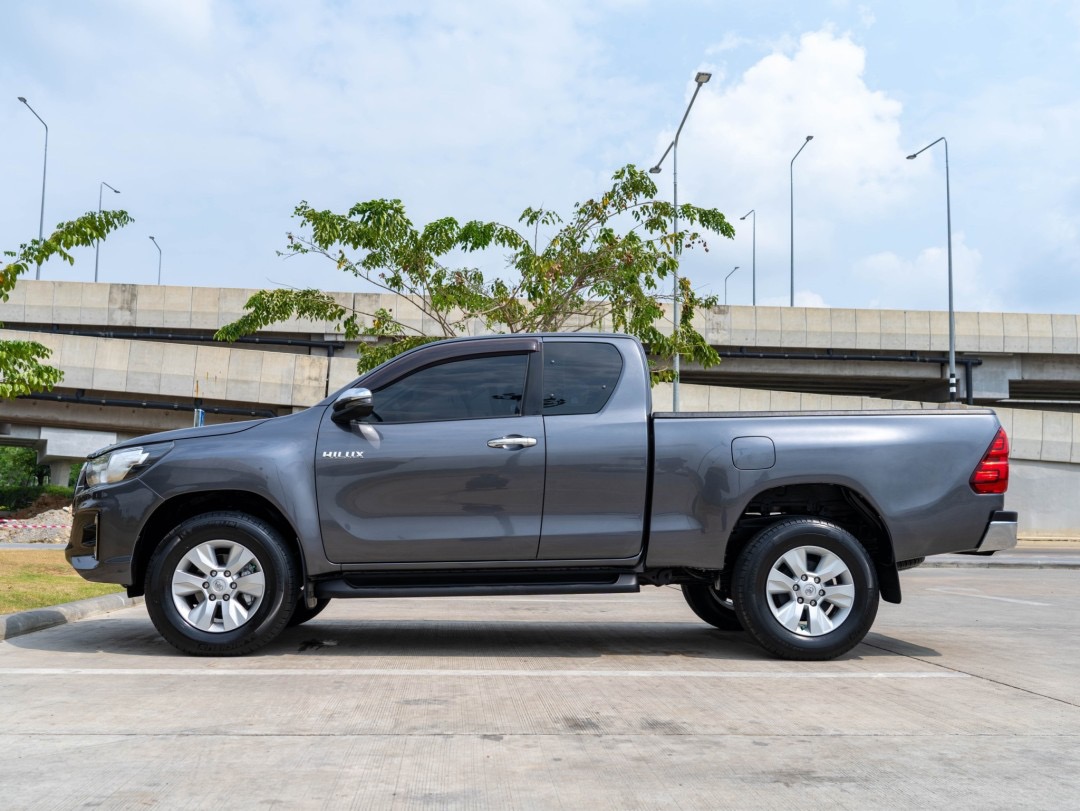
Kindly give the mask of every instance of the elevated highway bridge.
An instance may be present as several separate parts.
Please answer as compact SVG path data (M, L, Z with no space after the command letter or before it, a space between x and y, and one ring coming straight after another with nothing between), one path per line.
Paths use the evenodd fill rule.
M329 323L293 319L235 344L214 342L214 331L244 314L243 306L255 289L20 281L7 302L0 302L0 339L32 339L53 349L51 362L64 372L63 382L52 393L0 402L0 443L32 445L52 468L54 481L90 450L130 436L192 425L195 409L203 409L208 423L281 415L310 406L354 378L357 348ZM723 306L697 314L696 327L724 358L720 366L704 369L683 365L681 410L829 409L946 406L948 327L946 312ZM959 313L955 317L959 398L966 403L995 407L1011 434L1016 471L1015 500L1059 492L1071 506L1080 478L1080 317L1071 314ZM387 308L409 325L425 329L424 313L407 297L366 293L335 293L342 305L365 313ZM1080 505L1069 507L1076 515L1060 515L1060 505L1028 507L1028 531L1043 534L1080 531ZM657 410L670 409L670 386L653 392Z

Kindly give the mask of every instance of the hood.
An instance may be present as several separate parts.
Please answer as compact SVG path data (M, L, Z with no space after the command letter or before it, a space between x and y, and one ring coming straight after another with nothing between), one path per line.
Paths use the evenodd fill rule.
M126 447L131 447L157 443L225 435L239 433L255 427L270 420L269 418L262 419L180 429L145 435L126 440L98 450L91 454L88 458L93 458L107 452ZM284 419L280 417L275 419Z

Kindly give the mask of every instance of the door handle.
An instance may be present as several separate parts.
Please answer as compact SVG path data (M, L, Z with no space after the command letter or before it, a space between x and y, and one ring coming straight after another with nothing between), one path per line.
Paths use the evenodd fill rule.
M499 438L492 439L487 442L488 447L495 448L502 448L510 450L519 449L536 446L537 442L536 438L519 436L508 436Z

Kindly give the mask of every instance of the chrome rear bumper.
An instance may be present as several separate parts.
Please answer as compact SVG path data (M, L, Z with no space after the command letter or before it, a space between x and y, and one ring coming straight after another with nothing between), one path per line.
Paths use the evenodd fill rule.
M993 515L985 533L977 548L979 553L1007 550L1017 546L1017 537L1018 517L1016 512L1002 511L996 511Z

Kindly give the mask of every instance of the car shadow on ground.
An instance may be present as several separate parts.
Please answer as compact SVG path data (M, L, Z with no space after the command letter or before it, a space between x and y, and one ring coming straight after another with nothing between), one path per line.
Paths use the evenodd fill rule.
M445 659L547 659L600 660L608 658L673 659L724 661L776 661L743 632L720 631L700 622L566 621L449 620L385 619L363 621L347 619L319 618L299 627L286 629L277 639L244 659L256 661L295 656L350 659L355 666L362 666L365 661L430 657ZM189 659L166 642L145 617L106 617L83 620L72 625L8 639L6 643L15 647L80 654L108 653L116 655ZM895 656L938 656L936 651L873 633L840 661L855 661Z

